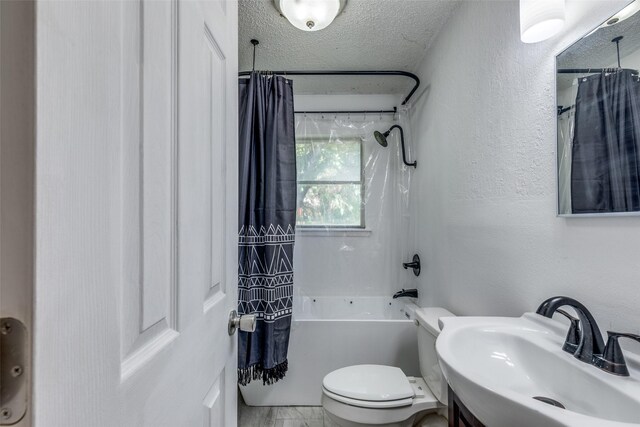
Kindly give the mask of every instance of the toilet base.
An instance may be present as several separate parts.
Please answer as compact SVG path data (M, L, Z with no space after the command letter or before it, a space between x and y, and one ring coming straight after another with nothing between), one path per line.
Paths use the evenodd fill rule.
M327 412L324 413L337 425L341 427L370 427L373 425L368 423L366 424L356 422L343 419L336 416ZM415 415L409 419L399 423L395 423L375 424L376 427L413 427L413 421L416 419Z
M379 424L375 426L386 427L448 427L448 420L443 416L439 414L441 411L434 412L427 411L417 414L402 422ZM364 424L342 419L335 416L327 412L326 415L331 419L333 423L341 427L370 427L372 424Z
M435 418L427 419L426 415L433 414L441 418L437 415L444 412L444 406L429 391L423 396L414 398L413 404L399 407L382 409L353 406L333 399L323 392L322 403L326 413L339 427L411 427L415 425L425 427L441 427L441 423L434 423Z

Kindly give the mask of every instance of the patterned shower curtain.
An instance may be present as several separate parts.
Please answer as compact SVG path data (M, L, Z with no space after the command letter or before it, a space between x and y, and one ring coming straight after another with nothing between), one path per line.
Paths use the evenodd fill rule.
M256 330L252 333L240 332L238 351L238 383L244 386L251 381L261 379L264 384L272 384L284 377L288 368L287 355L291 322L293 294L293 255L295 232L296 200L296 164L294 110L292 81L282 77L253 72L249 79L240 81L239 134L239 221L238 314L255 314L258 320Z

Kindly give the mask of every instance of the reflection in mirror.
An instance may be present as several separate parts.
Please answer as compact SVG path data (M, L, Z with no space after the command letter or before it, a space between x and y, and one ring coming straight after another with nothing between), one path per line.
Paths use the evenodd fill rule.
M638 75L640 61L640 0L636 0L617 14L557 56L558 148L558 211L559 215L584 214L640 213L640 81Z

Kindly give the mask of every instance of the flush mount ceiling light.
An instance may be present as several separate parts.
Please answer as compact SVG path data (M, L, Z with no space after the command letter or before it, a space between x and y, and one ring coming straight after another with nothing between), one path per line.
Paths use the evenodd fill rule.
M536 43L547 39L558 33L564 25L565 19L565 0L520 0L520 17L521 39L524 43Z
M299 29L306 31L317 31L325 28L331 24L336 17L343 9L347 0L274 0L275 5L282 15L287 18L292 25Z

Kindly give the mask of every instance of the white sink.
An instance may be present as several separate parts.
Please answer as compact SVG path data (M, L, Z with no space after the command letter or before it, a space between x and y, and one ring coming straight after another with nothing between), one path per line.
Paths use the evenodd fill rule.
M527 313L519 318L493 317L449 317L439 319L443 329L437 340L436 347L441 367L450 386L474 415L488 427L539 427L568 426L595 427L640 426L640 358L627 352L625 356L630 373L630 377L619 377L582 362L561 350L569 326L533 313ZM562 409L534 399L535 396L550 398L561 403L567 409Z

